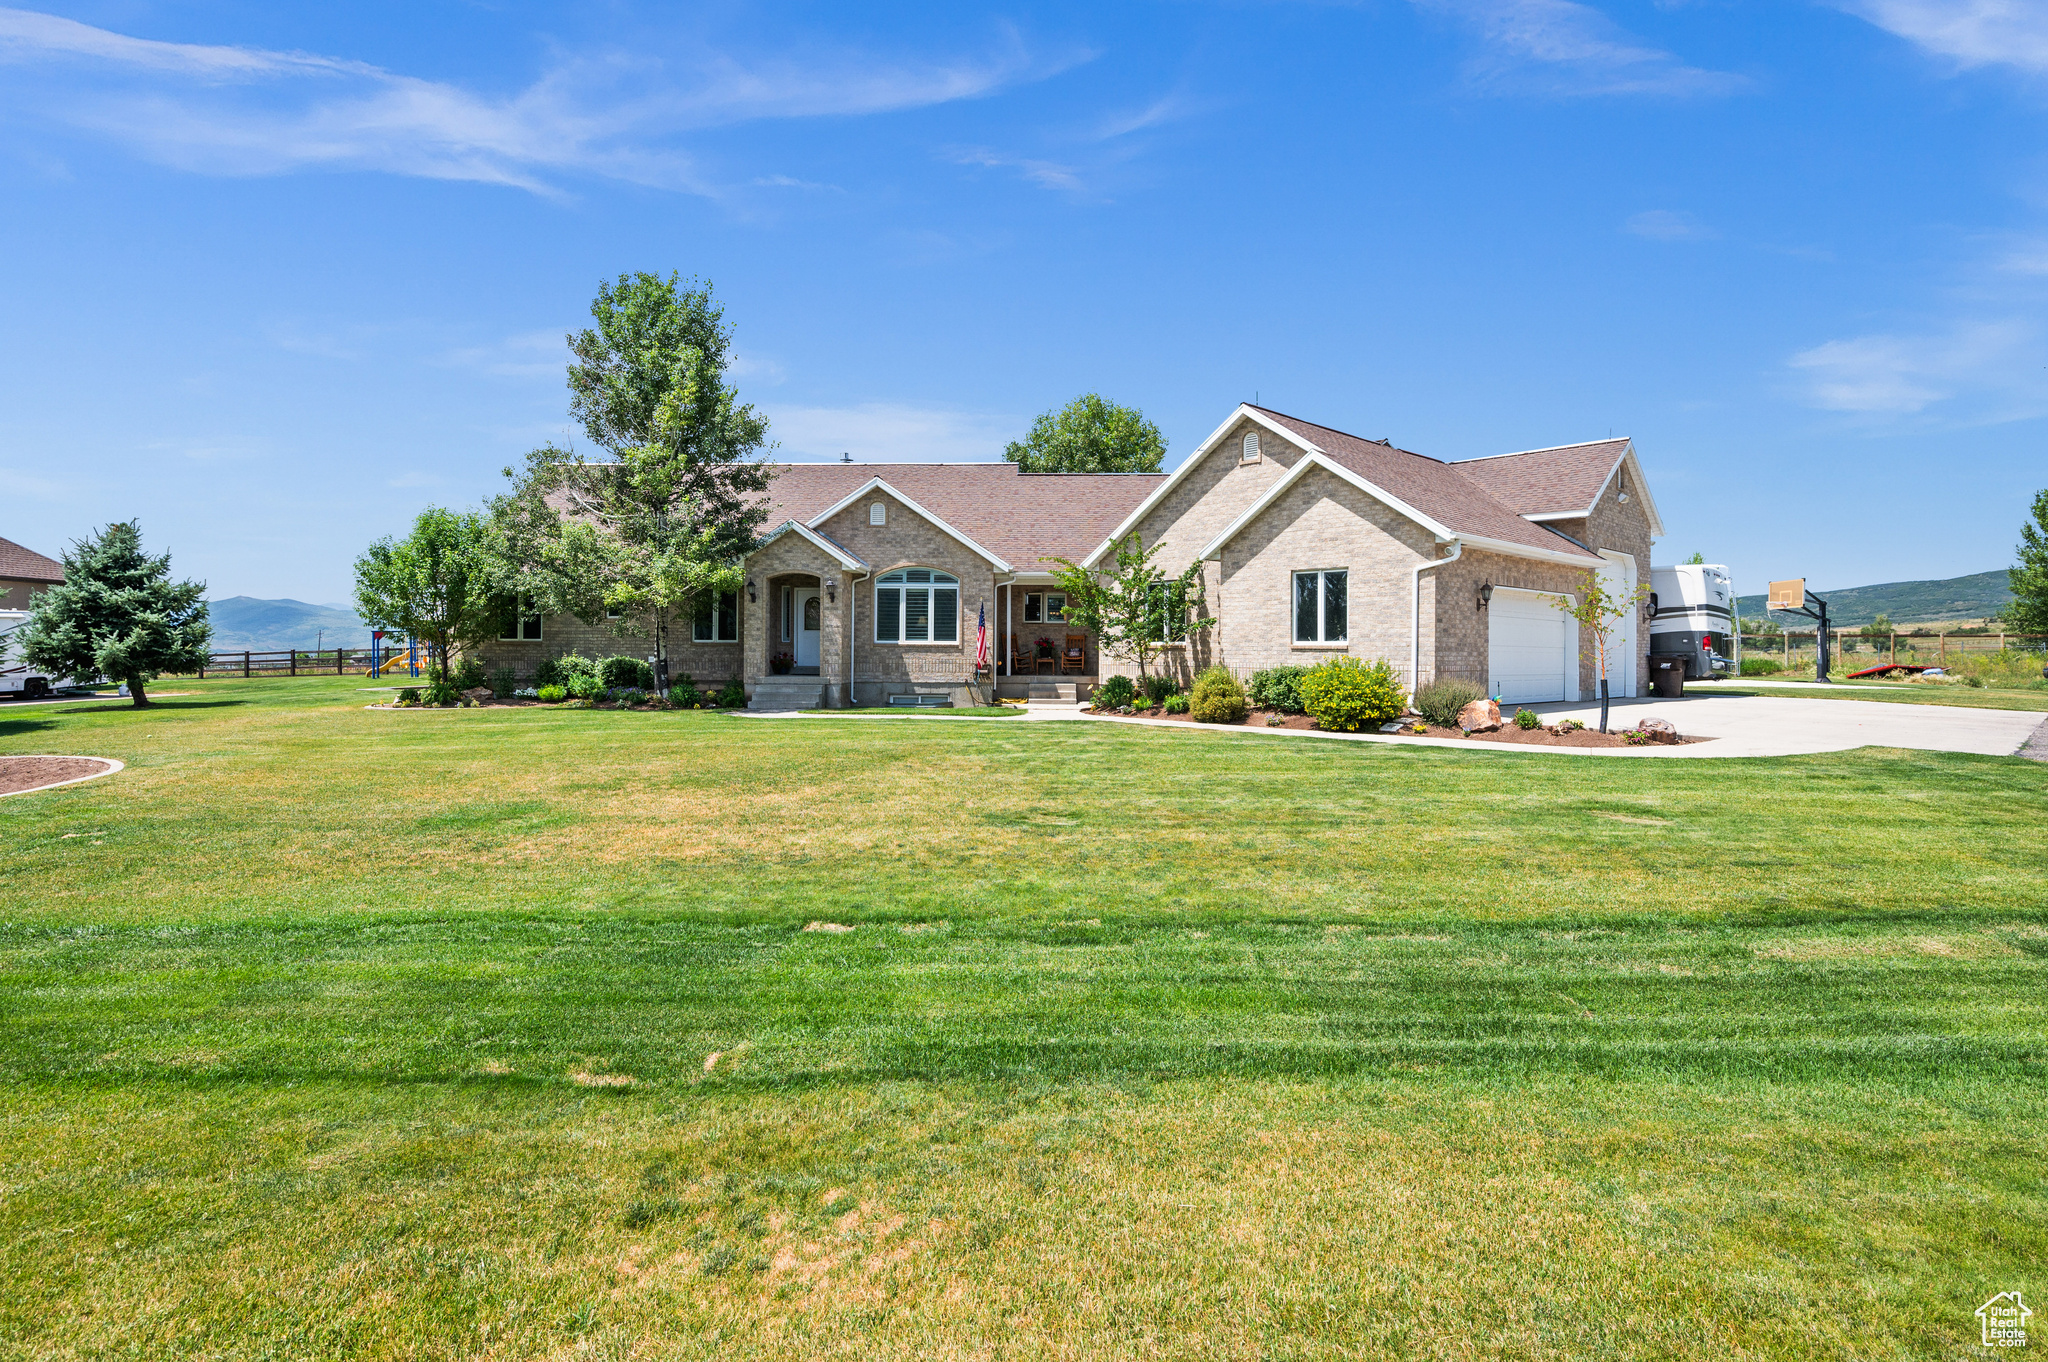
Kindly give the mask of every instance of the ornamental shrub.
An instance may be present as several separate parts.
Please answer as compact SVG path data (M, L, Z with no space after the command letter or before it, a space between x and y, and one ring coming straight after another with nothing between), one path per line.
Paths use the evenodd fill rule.
M1523 708L1518 708L1514 716L1514 721L1517 727L1525 731L1535 729L1541 726L1541 718L1533 711Z
M555 677L571 697L588 699L596 697L605 689L600 680L597 661L573 653L555 659Z
M596 664L599 677L605 690L629 688L652 690L655 683L652 667L642 658L619 655L605 658Z
M449 707L457 705L461 698L461 689L456 678L429 677L422 689L423 702L428 706Z
M716 696L716 707L724 709L744 709L748 703L743 683L738 677L729 680Z
M688 674L683 674L677 682L671 686L667 697L672 705L683 709L696 708L704 697Z
M1196 721L1211 723L1236 723L1244 718L1248 710L1248 703L1243 688L1230 671L1222 666L1215 666L1205 670L1196 678L1190 699L1190 714Z
M500 666L491 675L490 685L496 698L503 699L513 698L518 690L516 672L509 666Z
M393 703L396 707L415 707L421 704L421 693L419 687L402 687L398 691Z
M621 707L631 707L645 704L649 698L648 692L636 687L622 687L607 692L612 700Z
M1152 675L1144 678L1143 689L1146 695L1155 706L1163 703L1168 697L1179 693L1182 689L1179 683L1170 677L1162 675Z
M1135 693L1135 688L1131 679L1127 675L1111 675L1096 688L1095 700L1097 707L1114 710L1127 706L1131 703Z
M1369 664L1352 657L1333 657L1309 669L1297 684L1305 712L1315 720L1318 727L1328 731L1354 732L1369 724L1377 725L1397 717L1405 708L1406 695L1391 664L1382 658Z
M1251 680L1250 698L1256 706L1286 714L1299 714L1304 712L1299 687L1300 680L1311 670L1305 666L1283 666L1255 672Z
M1467 704L1486 697L1484 689L1476 683L1458 678L1439 678L1419 688L1414 697L1414 708L1433 725L1446 728L1457 726L1458 715Z
M1175 693L1166 697L1162 704L1164 712L1170 714L1185 714L1189 712L1190 704L1188 696L1181 693Z
M543 660L536 668L534 675L534 684L536 688L561 686L565 683L560 664L557 659L551 657Z
M453 670L452 677L454 686L457 691L470 689L481 686L485 683L485 667L479 658L464 656Z
M558 703L567 698L567 692L561 685L552 684L538 687L536 691L536 698L540 701L546 703Z

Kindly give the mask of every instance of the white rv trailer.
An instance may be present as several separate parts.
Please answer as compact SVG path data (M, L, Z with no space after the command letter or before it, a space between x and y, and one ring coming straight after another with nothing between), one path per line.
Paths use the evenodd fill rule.
M0 699L39 699L62 687L59 680L27 666L19 657L15 637L30 617L28 612L17 610L0 610Z
M1736 599L1731 576L1724 565L1683 565L1651 568L1652 616L1649 628L1649 654L1656 656L1684 656L1686 679L1702 679L1739 674L1739 644L1734 613Z

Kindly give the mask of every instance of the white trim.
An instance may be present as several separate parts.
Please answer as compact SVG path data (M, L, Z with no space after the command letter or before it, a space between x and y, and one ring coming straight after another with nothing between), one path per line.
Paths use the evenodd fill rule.
M1641 604L1632 606L1625 619L1629 635L1624 674L1620 677L1621 687L1618 698L1636 698L1639 693L1639 681L1636 655L1641 649L1643 627L1640 620ZM1625 585L1630 588L1641 585L1640 574L1634 556L1621 551L1601 549L1598 554L1613 567L1624 570ZM1624 619L1617 619L1616 624L1624 623ZM1596 686L1601 677L1595 675Z
M964 583L955 575L944 570L916 564L906 564L879 574L871 574L868 582L871 598L871 641L878 645L959 647L964 629ZM950 639L935 638L911 639L901 637L907 623L907 592L920 588L933 598L927 601L929 631L935 634L941 616L935 598L939 591L950 590L955 594L954 637ZM899 638L884 638L879 635L879 593L885 590L901 593L897 605ZM900 577L910 570L923 570L948 580L913 583L906 580L890 582L889 577Z
M1410 698L1420 686L1419 622L1420 618L1420 576L1422 572L1455 562L1462 556L1464 545L1455 540L1450 544L1451 551L1448 556L1420 561L1411 567L1411 671ZM1433 643L1435 639L1435 631L1433 626Z
M1011 564L895 488L882 478L875 476L849 495L806 522L809 527L819 526L831 517L873 491L881 490L998 568L1006 572L1014 570Z
M1299 569L1291 571L1289 595L1287 605L1292 646L1296 648L1325 648L1348 649L1349 589L1348 591L1348 566L1320 569ZM1328 638L1327 608L1328 594L1327 576L1340 573L1346 577L1345 636L1338 639ZM1299 578L1309 574L1316 578L1316 625L1318 637L1305 640L1299 636L1298 602Z
M864 561L852 556L828 539L793 518L785 522L760 540L756 545L754 553L764 548L785 533L794 532L815 546L829 554L847 570L865 569L868 565Z
M1308 454L1212 540L1197 557L1204 562L1218 558L1223 546L1246 528L1276 500L1312 468L1322 468L1378 500L1406 518L1426 528L1438 539L1458 537L1451 529L1316 451Z
M1586 570L1596 569L1602 560L1590 554L1550 550L1477 536L1462 534L1455 537L1476 549L1502 554L1564 564Z
M1304 437L1282 425L1249 404L1241 403L1161 484L1138 505L1100 545L1081 560L1081 566L1090 567L1130 534L1144 519L1209 453L1220 445L1225 437L1241 419L1249 419L1281 437L1287 444L1302 448L1309 454L1321 453L1320 449ZM1266 461L1266 456L1262 439L1261 462Z

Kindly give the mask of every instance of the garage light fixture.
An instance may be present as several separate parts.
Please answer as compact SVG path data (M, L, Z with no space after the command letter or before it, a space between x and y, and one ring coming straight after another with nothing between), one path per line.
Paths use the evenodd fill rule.
M828 595L828 602L836 603L836 589L839 583L835 577L828 577L823 580L823 585Z
M1478 592L1475 610L1484 609L1489 605L1494 588L1491 583L1481 585Z

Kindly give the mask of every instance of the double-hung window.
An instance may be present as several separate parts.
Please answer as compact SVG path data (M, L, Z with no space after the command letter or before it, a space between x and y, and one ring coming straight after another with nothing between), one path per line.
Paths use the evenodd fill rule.
M875 590L875 641L886 643L951 643L959 641L959 589L956 577L934 570L911 567L879 577Z
M508 599L504 602L500 639L504 641L540 641L542 637L542 619L531 595L522 594Z
M693 619L692 637L695 642L736 642L738 638L737 625L737 593L719 593L715 602L706 602Z
M1348 637L1348 574L1346 570L1299 571L1293 574L1293 640L1299 644L1333 644L1346 642Z

